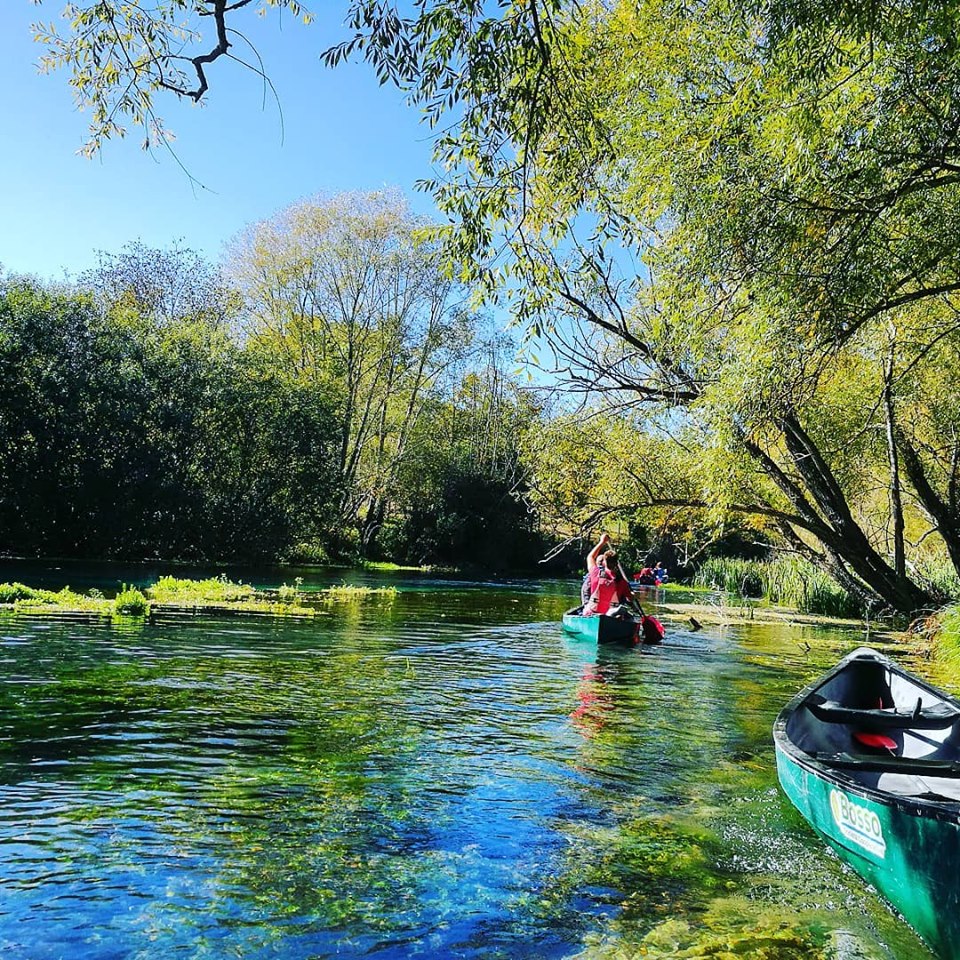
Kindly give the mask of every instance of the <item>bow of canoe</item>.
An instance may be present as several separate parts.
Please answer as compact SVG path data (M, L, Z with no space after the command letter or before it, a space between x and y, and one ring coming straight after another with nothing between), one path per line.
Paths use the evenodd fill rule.
M783 791L814 829L842 859L876 887L945 960L960 960L960 875L955 867L960 860L960 702L911 674L877 651L862 647L841 660L837 666L800 692L780 713L773 727L778 775Z

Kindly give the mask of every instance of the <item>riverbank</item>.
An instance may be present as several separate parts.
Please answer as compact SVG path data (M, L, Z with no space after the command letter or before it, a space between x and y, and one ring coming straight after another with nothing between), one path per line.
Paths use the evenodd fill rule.
M84 614L96 617L142 617L160 613L207 612L243 613L311 617L328 613L332 604L373 598L390 599L398 593L395 586L342 583L320 588L304 586L300 576L275 588L258 587L223 575L198 579L163 575L148 584L121 587L111 596L95 586L81 592L68 587L53 590L20 582L0 583L0 612L52 614ZM862 620L802 612L753 600L727 597L703 588L672 584L657 589L656 596L643 597L641 602L656 607L657 616L668 623L685 624L693 618L704 627L748 622L798 624L893 634L884 624L879 631ZM382 572L400 570L386 563L378 566ZM425 568L404 568L423 574Z
M861 619L839 617L822 614L803 613L789 608L762 604L756 601L723 598L714 602L672 602L667 595L658 605L657 614L664 621L678 623L689 622L692 617L703 626L720 626L755 622L768 624L803 625L863 631L870 636L880 635L892 638L900 633L883 622L866 621Z

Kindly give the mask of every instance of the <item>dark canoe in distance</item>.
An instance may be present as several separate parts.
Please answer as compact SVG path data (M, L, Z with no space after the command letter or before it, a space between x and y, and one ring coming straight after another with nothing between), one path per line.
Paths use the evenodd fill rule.
M944 960L960 959L960 702L904 670L878 652L862 646L847 656L832 670L799 693L780 713L774 725L777 771L782 788L799 811L844 861L875 886Z
M634 617L622 618L603 615L585 616L579 615L582 608L578 606L563 614L562 624L565 631L580 638L603 644L635 645L641 638L641 618Z

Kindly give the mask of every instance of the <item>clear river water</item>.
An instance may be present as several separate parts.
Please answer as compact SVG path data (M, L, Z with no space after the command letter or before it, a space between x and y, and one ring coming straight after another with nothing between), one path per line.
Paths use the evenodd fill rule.
M340 582L394 583L397 594L333 605L313 621L230 616L161 616L147 623L0 615L0 954L6 960L190 958L579 958L744 957L760 960L923 960L930 956L903 921L821 844L777 789L771 729L777 711L802 685L864 640L862 629L747 623L689 631L676 592L661 593L668 638L658 649L604 650L562 634L558 618L579 592L577 581L454 582L413 575L290 569L243 576L262 587L303 576L305 591ZM0 565L0 579L80 589L152 581L157 570Z

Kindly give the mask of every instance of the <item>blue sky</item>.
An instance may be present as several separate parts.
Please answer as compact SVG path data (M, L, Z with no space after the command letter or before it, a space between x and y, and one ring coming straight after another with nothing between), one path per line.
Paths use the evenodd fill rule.
M262 18L242 10L239 24L255 43L279 95L284 121L272 96L264 102L262 82L235 64L219 61L209 70L211 89L199 109L169 97L157 101L157 112L177 137L174 146L180 161L206 189L196 186L163 150L153 155L140 150L141 133L132 129L125 139L108 143L99 157L91 161L77 154L86 139L87 119L74 105L66 74L39 75L35 64L44 49L32 41L31 22L58 18L63 0L48 0L39 8L26 0L7 0L0 21L0 88L6 93L0 157L0 263L7 272L29 273L52 279L73 276L95 263L97 250L113 252L133 240L164 248L178 240L216 260L224 244L247 224L263 219L303 196L399 186L419 212L432 212L430 197L414 192L414 181L431 174L429 132L396 89L379 86L371 69L361 63L327 70L318 55L342 33L334 18L305 27L288 15Z

